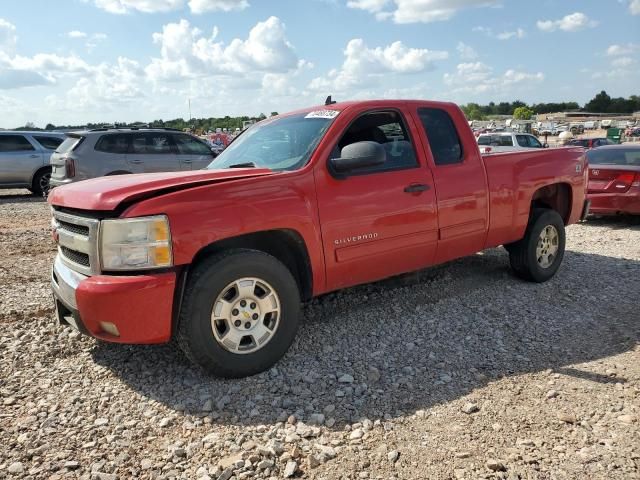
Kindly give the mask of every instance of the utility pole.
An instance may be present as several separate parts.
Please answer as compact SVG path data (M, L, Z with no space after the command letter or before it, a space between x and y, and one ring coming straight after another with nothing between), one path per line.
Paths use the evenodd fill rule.
M191 110L191 105L190 98L188 99L189 115L189 122L190 124L192 119Z

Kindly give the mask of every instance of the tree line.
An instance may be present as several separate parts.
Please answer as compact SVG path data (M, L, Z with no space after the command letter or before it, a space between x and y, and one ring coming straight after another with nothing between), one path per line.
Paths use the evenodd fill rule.
M491 102L487 105L480 105L476 103L470 103L460 106L469 120L483 120L491 116L502 115L512 115L518 119L531 119L533 115L569 111L580 111L596 113L614 113L629 114L640 111L640 96L634 94L628 98L618 97L613 99L603 90L582 107L576 102L540 103L530 105L519 100L512 102L503 102L497 103Z
M512 115L517 119L530 119L536 114L541 114L568 111L581 111L599 113L614 113L629 114L640 111L640 96L632 95L628 98L618 97L613 99L603 90L582 107L576 102L538 103L529 105L523 101L503 102L497 103L491 102L487 105L482 105L475 103L468 103L460 106L469 120L484 120L492 116L501 115ZM242 116L232 117L228 116L218 117L164 120L160 119L147 123L143 122L89 123L85 125L56 125L48 123L43 130L64 130L101 128L106 126L125 127L146 126L160 128L173 128L181 130L188 128L199 131L213 131L217 128L226 128L232 130L243 127L243 122L250 121L258 121L266 118L266 114L262 113L256 117ZM31 121L15 130L40 130ZM271 117L279 112L270 112Z

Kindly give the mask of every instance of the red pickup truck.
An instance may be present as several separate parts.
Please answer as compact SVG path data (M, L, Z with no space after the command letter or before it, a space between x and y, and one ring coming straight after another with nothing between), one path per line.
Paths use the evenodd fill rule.
M586 161L583 148L550 149L482 156L462 111L452 103L390 100L332 103L270 118L243 132L206 170L178 173L160 173L99 178L53 189L48 199L53 211L53 235L59 246L51 275L59 320L105 341L142 344L163 343L175 338L188 357L214 374L231 378L250 375L266 369L283 356L296 335L302 302L324 293L413 271L504 244L516 275L540 283L552 277L561 265L565 246L565 227L585 216Z

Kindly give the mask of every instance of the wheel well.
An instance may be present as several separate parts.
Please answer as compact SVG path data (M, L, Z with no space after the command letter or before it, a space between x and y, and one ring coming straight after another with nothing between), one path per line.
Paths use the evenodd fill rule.
M34 187L34 183L36 178L41 172L49 170L50 172L51 170L51 166L43 166L34 172L31 178L31 182L30 183L32 188Z
M262 251L273 256L282 262L291 272L298 284L303 302L312 298L313 286L311 266L307 249L303 239L298 233L292 230L272 230L270 231L256 232L215 242L201 249L193 259L192 264L195 264L205 257L230 249L243 248Z
M566 224L568 223L571 211L572 199L572 191L571 186L565 183L559 183L548 185L537 190L533 195L531 203L532 208L546 208L556 210Z

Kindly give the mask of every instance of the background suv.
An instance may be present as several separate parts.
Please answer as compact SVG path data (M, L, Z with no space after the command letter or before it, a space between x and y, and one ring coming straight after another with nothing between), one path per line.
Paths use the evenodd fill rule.
M526 133L508 132L500 133L488 133L479 135L477 140L481 153L492 153L544 148L544 146L535 136Z
M49 132L0 131L0 188L26 188L36 195L41 196L48 190L50 173L49 158L54 150L61 144L64 138L64 133Z
M52 174L50 183L52 188L77 181L108 175L204 169L213 160L215 154L207 143L192 135L171 129L109 129L105 128L78 132L71 132L51 157Z

